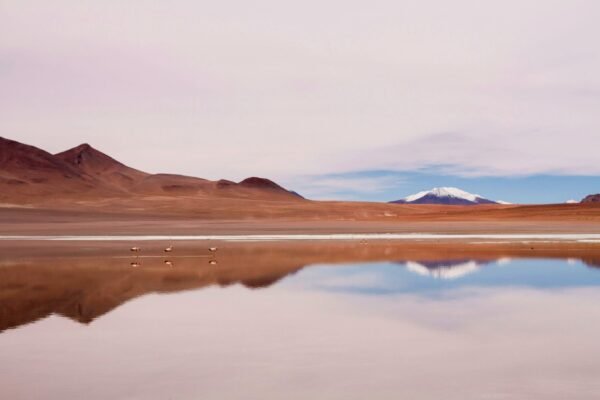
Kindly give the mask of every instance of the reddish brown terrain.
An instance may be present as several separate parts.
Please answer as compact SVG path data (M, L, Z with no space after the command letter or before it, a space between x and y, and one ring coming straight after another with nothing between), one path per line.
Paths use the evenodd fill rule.
M287 232L532 232L600 232L600 204L592 201L575 204L535 205L495 205L459 206L322 201L307 200L267 179L252 177L238 183L225 180L214 181L193 177L169 174L151 174L131 168L86 144L55 155L34 147L0 137L0 234L33 234L56 233L72 234L123 233L172 234Z
M239 183L221 180L217 182L199 178L170 174L149 174L129 167L86 144L81 145L61 153L53 155L43 150L0 137L0 201L6 205L13 205L57 208L88 207L101 206L107 202L122 203L126 209L128 203L137 204L144 203L150 205L175 199L202 199L206 198L257 199L268 201L295 201L301 198L267 179L257 178L249 178Z
M581 202L584 203L600 203L600 194L592 194L594 195L589 195L584 198Z

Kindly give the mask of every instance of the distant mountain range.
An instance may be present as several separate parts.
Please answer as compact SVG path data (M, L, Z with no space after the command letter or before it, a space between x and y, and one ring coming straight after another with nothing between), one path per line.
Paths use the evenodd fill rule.
M322 212L329 214L339 211L340 204L301 202L303 197L266 178L251 177L238 182L223 179L215 181L194 177L166 173L153 174L134 169L101 152L88 144L83 144L56 154L52 154L39 148L0 137L0 204L47 206L60 203L63 208L72 206L114 208L133 210L146 208L179 210L183 208L207 214L213 212L216 206L224 211L234 203L220 201L227 199L252 207L240 208L239 215L249 216L260 214L273 208L261 208L260 201L294 203L317 207L321 204ZM440 187L414 194L389 203L406 204L474 205L481 204L509 204L501 201L493 200L452 187ZM587 196L581 203L600 203L600 194ZM394 215L395 210L373 210L373 215ZM373 208L379 205L365 203L359 207ZM303 211L305 216L314 215L307 211ZM358 207L358 203L347 207ZM251 203L244 200L256 200ZM172 202L177 199L177 206Z
M441 187L425 191L420 192L406 197L402 199L390 202L396 204L432 204L455 205L467 205L490 204L509 204L505 202L490 200L476 194L472 194L457 188L449 187Z
M226 180L212 181L200 178L170 174L150 174L127 166L87 144L81 145L57 154L52 154L41 149L11 140L0 137L0 202L11 203L36 203L69 198L81 201L129 197L133 198L142 196L151 197L232 198L277 201L295 201L302 200L301 196L294 192L290 192L269 179L254 177L248 178L238 183Z

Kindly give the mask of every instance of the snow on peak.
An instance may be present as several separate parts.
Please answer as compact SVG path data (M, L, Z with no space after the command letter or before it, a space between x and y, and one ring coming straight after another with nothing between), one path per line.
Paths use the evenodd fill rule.
M480 265L475 261L469 261L462 263L453 265L441 266L433 269L429 268L419 262L409 261L404 265L408 270L419 275L432 277L438 279L456 279L477 271L480 269Z
M434 188L428 191L423 191L409 196L403 199L407 202L412 202L417 200L423 197L428 195L432 195L438 197L447 197L463 199L468 201L475 202L482 197L476 194L472 194L457 188L451 187L441 187L437 188Z

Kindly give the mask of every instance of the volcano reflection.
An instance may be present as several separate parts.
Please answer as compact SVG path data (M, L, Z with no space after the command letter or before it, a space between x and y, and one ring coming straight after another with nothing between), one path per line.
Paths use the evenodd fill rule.
M423 276L427 276L438 279L456 279L478 271L484 263L473 260L449 260L447 261L437 261L433 262L421 261L409 261L405 263L406 268L410 271Z
M233 245L220 252L218 262L209 263L191 247L178 246L179 253L170 255L166 263L161 257L124 257L116 248L109 248L98 254L90 254L73 248L57 249L40 249L36 257L4 254L0 262L0 331L20 326L56 314L87 324L133 299L151 293L169 293L207 288L212 286L225 287L237 284L249 289L266 289L278 284L285 278L284 287L300 286L312 290L345 291L377 294L398 293L416 293L429 296L466 286L493 287L508 286L555 287L600 285L600 276L593 267L599 265L600 256L593 253L567 252L554 259L538 260L525 249L488 249L483 253L480 248L436 245L392 245L385 243L364 245L319 243L303 244L259 244ZM130 266L132 261L136 263L136 269Z

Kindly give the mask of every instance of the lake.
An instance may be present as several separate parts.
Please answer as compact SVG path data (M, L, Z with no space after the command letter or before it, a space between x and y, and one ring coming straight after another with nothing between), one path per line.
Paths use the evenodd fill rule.
M0 399L402 399L597 399L600 392L600 246L596 243L537 241L404 241L384 240L223 242L207 240L174 241L172 253L164 253L167 241L131 242L3 241L0 245ZM133 254L128 248L140 244L141 252Z

